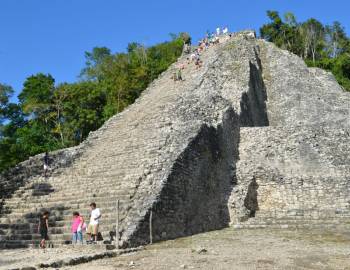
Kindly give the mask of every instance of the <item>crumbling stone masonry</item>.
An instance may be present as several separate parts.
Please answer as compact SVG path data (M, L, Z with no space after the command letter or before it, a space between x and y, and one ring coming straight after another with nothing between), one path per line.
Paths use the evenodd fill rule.
M239 227L264 227L268 226L283 227L291 226L302 227L344 225L349 222L350 214L350 173L350 94L343 91L330 73L316 68L307 68L302 59L285 51L277 49L274 45L259 40L262 75L267 95L266 103L269 126L260 128L240 128L239 162L237 164L237 185L234 187L230 201L231 217L231 223ZM252 184L254 189L248 189Z
M4 248L27 246L40 239L35 230L38 212L46 208L51 212L50 225L51 242L59 245L70 238L69 228L72 211L77 210L87 217L89 203L95 201L102 211L101 230L104 238L115 235L116 201L120 200L120 246L135 246L149 242L149 218L152 210L153 239L157 241L222 228L231 224L238 226L278 226L341 223L349 218L349 112L350 96L342 90L330 74L320 70L307 68L301 59L266 42L255 38L250 31L238 33L227 41L209 49L202 54L203 67L197 70L194 65L187 65L183 73L184 81L174 83L171 77L178 62L172 66L148 87L134 104L109 120L80 146L51 153L51 175L46 179L42 177L42 155L35 156L0 176L0 194L2 202L0 217L0 246ZM186 61L186 55L177 61Z

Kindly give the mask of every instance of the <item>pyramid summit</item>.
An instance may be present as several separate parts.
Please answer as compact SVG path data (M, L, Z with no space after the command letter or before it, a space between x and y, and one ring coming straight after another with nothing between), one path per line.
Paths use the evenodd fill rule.
M302 59L263 40L257 39L251 30L237 33L201 53L201 68L187 62L188 55L184 55L148 87L133 105L108 120L101 128L94 132L79 146L50 153L50 176L42 177L42 155L35 156L2 174L0 180L1 211L0 216L0 246L6 248L27 246L40 239L37 233L37 215L44 210L50 211L50 236L53 243L59 245L70 239L71 212L78 211L87 217L90 203L95 201L102 213L100 230L104 239L115 236L116 205L119 200L119 243L122 248L150 243L150 219L152 223L152 237L154 241L174 238L227 227L301 227L346 225L350 218L350 145L350 95L341 88L331 74L320 69L307 67ZM174 82L173 77L179 65L184 65L182 72L183 81Z

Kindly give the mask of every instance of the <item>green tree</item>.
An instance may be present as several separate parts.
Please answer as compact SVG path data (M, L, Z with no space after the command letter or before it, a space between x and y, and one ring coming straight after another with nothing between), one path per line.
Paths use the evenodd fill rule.
M350 41L344 29L339 22L335 22L330 26L325 26L314 18L309 19L304 22L298 22L292 13L286 13L283 21L277 11L268 11L267 14L269 18L270 22L261 26L260 31L261 37L269 41L274 43L281 48L286 49L298 55L304 59L307 65L323 68L332 72L338 81L346 90L350 91L350 75L348 67L350 51Z
M14 165L21 161L23 157L23 153L17 150L17 141L16 134L17 130L25 125L25 120L21 108L18 104L10 103L9 101L14 91L9 85L0 84L0 171L4 169Z
M323 49L325 44L324 43L325 31L323 26L320 22L313 18L311 18L301 25L302 33L303 33L304 45L304 58L308 58L311 56L313 63L315 63L316 59L320 58L321 57L321 53Z
M282 20L277 11L269 11L271 10L267 11L267 15L271 21L270 23L266 24L263 25L260 29L260 33L261 37L268 41L273 42L278 46L282 46L283 45L283 41L281 37L281 28L283 24Z
M302 38L300 34L299 28L299 24L297 23L296 18L293 13L286 13L284 16L284 22L279 15L277 11L267 11L267 14L271 22L263 25L260 29L260 33L261 37L271 42L273 42L278 46L284 49L286 49L298 55L302 55L301 54L302 49L300 44Z
M345 53L336 58L333 66L332 71L338 81L346 90L350 91L350 55L346 53Z
M0 129L3 123L6 118L7 111L9 103L9 100L13 93L14 92L12 87L8 85L0 83ZM1 129L0 131L1 133Z
M62 84L57 89L57 96L63 96L63 103L60 115L63 121L60 128L66 145L74 145L79 143L86 138L90 131L96 130L98 128L102 125L104 120L103 115L103 110L106 103L106 95L100 88L97 82L90 81L71 84Z
M40 73L39 74L31 76L27 78L23 85L24 87L22 91L18 96L23 112L29 115L46 123L47 125L48 119L48 112L50 111L52 104L52 99L55 87L54 88L55 79L49 74L47 75Z
M325 27L326 47L329 57L334 58L347 51L349 47L349 40L347 37L344 29L339 22L334 22L331 26L327 26Z
M102 80L101 76L103 76L103 71L100 70L100 66L101 68L107 59L111 58L111 50L105 47L94 47L92 51L93 52L85 52L86 66L81 72L80 76L83 78L93 80Z

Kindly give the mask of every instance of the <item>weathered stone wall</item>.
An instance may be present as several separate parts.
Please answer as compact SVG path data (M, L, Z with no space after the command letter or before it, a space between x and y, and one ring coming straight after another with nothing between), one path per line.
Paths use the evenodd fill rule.
M279 219L290 220L310 220L322 222L329 219L339 223L343 219L350 218L350 186L349 169L350 159L348 154L350 150L349 145L349 129L339 129L335 130L331 128L298 126L300 127L285 127L245 128L241 128L240 159L237 165L237 177L239 185L235 186L231 198L231 222L235 224L243 222L252 217L256 218L249 223L265 224L267 222L275 222Z
M259 39L258 46L259 69L253 74L257 79L256 88L262 88L265 95L268 127L241 128L240 132L239 159L237 166L237 184L233 189L230 201L231 224L242 226L263 226L274 224L286 226L290 223L297 226L301 224L305 225L333 223L340 223L349 218L349 195L350 148L349 144L350 110L350 95L344 92L330 73L316 68L307 68L303 60L289 52L281 50L272 44ZM242 126L258 126L249 124L244 120Z
M270 126L304 126L317 125L338 128L344 126L350 127L350 95L344 91L336 81L332 74L317 68L308 68L302 59L287 51L279 49L273 44L263 41L258 41L260 49L260 56L262 63L262 72L267 94L267 109Z
M234 180L236 178L234 165L238 158L237 154L239 137L239 118L231 108L223 116L222 123L216 127L204 124L196 137L191 141L186 149L178 158L172 167L171 172L158 197L151 209L153 215L152 222L153 229L152 234L155 241L160 240L169 239L222 228L228 226L230 218L229 216L228 199L232 189ZM127 242L132 245L145 244L149 242L149 223L150 213L149 211L140 224L138 229Z

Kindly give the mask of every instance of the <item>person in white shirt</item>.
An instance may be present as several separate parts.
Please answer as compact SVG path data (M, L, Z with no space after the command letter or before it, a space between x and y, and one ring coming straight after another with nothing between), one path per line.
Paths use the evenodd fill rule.
M220 35L220 27L217 27L216 30L217 37L218 36Z
M91 209L90 220L89 225L87 229L87 233L90 237L90 241L92 242L95 241L96 243L97 239L98 232L99 226L99 221L101 217L101 213L99 208L96 208L96 202L95 204L94 202L90 204Z
M228 27L226 27L228 26L224 27L223 32L223 34L227 35L228 33Z

